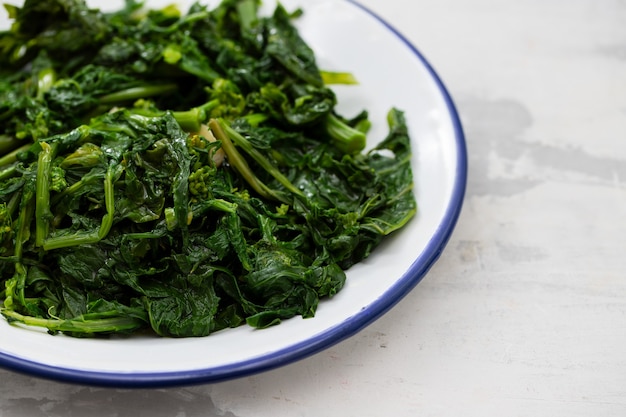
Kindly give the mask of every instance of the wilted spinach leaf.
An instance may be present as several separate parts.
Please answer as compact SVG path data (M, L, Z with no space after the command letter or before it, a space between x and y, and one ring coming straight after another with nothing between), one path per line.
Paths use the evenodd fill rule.
M313 317L321 298L333 296L344 287L347 269L368 256L386 236L405 225L415 214L410 140L402 111L389 111L389 136L368 153L363 152L369 122L367 111L350 120L336 113L336 95L323 81L331 78L319 71L314 54L292 23L300 12L289 14L280 4L271 16L258 15L259 0L224 0L212 10L196 2L185 14L172 7L142 12L138 1L127 0L124 8L108 15L89 8L83 0L26 0L22 7L6 6L14 25L0 34L0 285L1 313L9 320L78 337L144 331L167 337L205 336L219 330L246 324L260 329L295 316Z

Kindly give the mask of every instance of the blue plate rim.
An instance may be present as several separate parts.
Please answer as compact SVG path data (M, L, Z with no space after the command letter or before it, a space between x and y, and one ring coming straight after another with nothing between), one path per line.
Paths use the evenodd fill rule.
M366 308L341 323L318 335L299 343L257 358L212 368L183 371L136 373L113 373L63 368L39 363L0 352L0 366L13 371L37 377L63 382L97 386L123 388L157 388L219 382L251 375L277 368L298 361L328 348L354 335L386 313L416 286L440 257L454 229L462 209L467 181L467 151L465 137L459 115L453 100L442 80L420 51L399 31L378 14L355 0L344 0L369 14L400 40L422 63L436 84L447 106L454 130L457 153L455 179L451 199L441 223L424 250L418 262L414 262L398 281L380 297Z

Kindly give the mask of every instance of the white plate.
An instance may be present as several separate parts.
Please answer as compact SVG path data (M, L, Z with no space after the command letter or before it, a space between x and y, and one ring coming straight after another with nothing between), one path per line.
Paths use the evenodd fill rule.
M389 239L365 261L349 270L346 287L332 299L321 302L315 318L305 320L297 317L265 330L256 330L246 327L222 331L205 338L172 339L151 337L113 338L109 340L72 338L61 335L51 336L42 331L14 327L0 319L0 366L42 377L87 384L132 387L160 386L218 381L263 371L293 362L326 348L354 334L386 312L420 281L440 255L454 227L462 205L466 181L466 149L461 125L452 101L441 81L423 56L400 34L382 19L358 4L345 0L282 0L288 11L300 6L306 12L297 24L302 35L315 50L321 69L353 72L361 84L337 89L342 115L351 116L364 108L369 110L373 126L370 136L370 146L387 134L386 113L393 105L405 111L414 147L413 165L419 213L407 226ZM121 0L109 1L90 1L94 7L116 8L123 4ZM161 6L171 1L147 1L147 6ZM6 15L0 15L0 27L6 28L8 24Z

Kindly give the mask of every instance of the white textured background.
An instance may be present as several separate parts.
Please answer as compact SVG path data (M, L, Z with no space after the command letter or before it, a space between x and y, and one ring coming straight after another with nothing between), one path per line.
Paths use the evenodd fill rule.
M405 34L434 66L457 103L467 136L470 168L467 196L458 226L439 262L419 285L388 314L357 335L313 357L267 373L219 384L160 390L116 390L66 385L0 370L0 417L44 416L145 417L420 416L533 417L626 416L626 0L413 0L360 0Z

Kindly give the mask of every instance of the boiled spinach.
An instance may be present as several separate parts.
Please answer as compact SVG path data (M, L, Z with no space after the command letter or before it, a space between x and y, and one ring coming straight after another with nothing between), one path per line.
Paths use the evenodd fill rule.
M144 12L137 1L127 0L125 8L110 14L91 9L81 0L26 0L22 7L6 6L14 24L0 35L0 273L2 315L11 322L47 328L49 332L80 336L147 331L170 337L205 336L219 330L244 324L263 329L293 316L314 317L320 299L333 296L345 285L345 270L369 256L385 237L405 225L415 214L410 140L402 111L389 110L389 135L371 151L363 152L369 120L366 111L351 120L336 113L337 98L325 79L355 81L349 74L324 73L318 69L312 49L304 42L292 22L301 12L289 13L279 4L271 16L258 15L259 0L224 0L213 10L196 2L185 14L172 7Z

